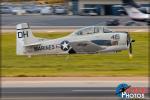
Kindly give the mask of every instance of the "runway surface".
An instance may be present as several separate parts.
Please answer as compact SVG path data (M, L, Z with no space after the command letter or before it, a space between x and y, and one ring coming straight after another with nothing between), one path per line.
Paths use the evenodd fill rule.
M49 87L51 88L47 87L43 88L44 87L38 87L30 88L32 87L28 87L24 88L3 88L2 91L2 100L20 100L25 99L32 100L34 99L39 100L43 100L47 99L52 100L55 98L55 100L66 100L66 98L70 98L69 100L81 100L87 98L86 100L93 100L93 98L95 98L94 100L100 100L104 98L110 100L110 99L113 100L120 99L115 93L115 88L113 87ZM148 94L145 94L145 99L148 98ZM62 98L57 98L60 97ZM80 96L80 99L79 98Z
M137 87L148 88L148 78L144 77L138 78L134 77L128 78L122 77L118 78L108 77L82 77L78 78L74 77L70 78L69 77L65 78L61 77L56 78L54 77L46 78L48 77L43 78L41 77L37 78L27 77L29 78L22 77L18 78L3 78L2 81L2 100L117 100L122 99L116 95L115 92L116 87L121 83L126 83L132 86L133 87ZM148 98L148 94L145 94L145 98L143 99L147 99Z
M132 20L127 16L67 16L59 15L61 16L57 15L44 15L46 16L40 15L25 15L21 16L15 15L2 15L1 18L1 25L4 26L14 26L19 23L28 23L32 26L87 26L99 24L100 25L105 25L105 22L112 19L117 19L121 21L119 22L123 25L127 22ZM144 25L147 23L140 23L138 24Z
M41 87L33 88L28 88L30 87L26 88L3 88L2 91L2 96L4 99L15 98L13 97L22 98L29 98L27 99L35 97L37 98L39 97L41 98L42 96L44 100L45 96L48 100L48 96L50 100L51 100L51 96L52 98L57 97L70 97L68 98L75 97L91 97L95 98L94 97L98 98L99 96L99 98L104 97L112 97L116 99L117 98L118 98L115 94L115 88L101 87L91 87L93 88L87 87L83 87L85 88L79 87L67 87L63 88L61 87L47 88L49 87L45 88Z
M39 15L25 15L21 16L15 15L2 15L1 18L1 29L2 33L5 32L15 32L16 30L16 25L20 23L29 23L33 32L44 32L48 33L55 32L72 32L76 30L84 27L87 26L97 25L98 24L100 26L105 26L105 22L112 19L119 19L121 24L120 26L106 26L109 28L113 30L114 31L120 31L137 32L145 32L149 31L148 28L148 26L146 26L146 23L142 23L140 22L138 23L142 26L124 26L125 23L132 20L127 16L75 16L51 15L45 15L47 16Z

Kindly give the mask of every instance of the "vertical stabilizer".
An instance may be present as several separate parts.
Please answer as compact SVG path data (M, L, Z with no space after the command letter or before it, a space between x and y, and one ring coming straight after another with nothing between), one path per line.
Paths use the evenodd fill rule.
M17 25L16 26L16 31L17 29L16 34L16 51L17 55L24 55L26 51L25 49L25 45L29 45L28 44L36 42L37 40L33 35L31 30L28 24L26 23L22 23Z

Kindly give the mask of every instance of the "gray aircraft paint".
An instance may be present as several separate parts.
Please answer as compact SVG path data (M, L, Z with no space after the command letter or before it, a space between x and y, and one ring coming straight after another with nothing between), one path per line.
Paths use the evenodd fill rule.
M61 38L53 39L46 39L34 37L28 24L27 23L17 24L17 31L16 35L17 43L16 51L17 55L30 55L49 54L69 54L72 49L73 53L91 53L110 52L114 52L123 50L127 50L129 47L127 44L128 33L126 32L113 32L103 27L97 26L91 26L80 29L67 36ZM111 42L111 46L110 43L108 46L107 43L109 40ZM105 42L103 43L96 43L96 42ZM95 42L95 43L92 41L97 41ZM105 44L106 42L106 45L103 44Z

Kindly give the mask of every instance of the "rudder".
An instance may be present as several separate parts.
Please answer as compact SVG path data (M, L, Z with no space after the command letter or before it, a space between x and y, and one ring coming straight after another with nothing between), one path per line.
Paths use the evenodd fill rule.
M17 25L16 26L16 31L17 29L16 34L16 54L19 55L23 55L27 52L26 51L25 45L29 45L28 44L36 42L37 39L33 36L32 32L28 24L26 23L22 23Z

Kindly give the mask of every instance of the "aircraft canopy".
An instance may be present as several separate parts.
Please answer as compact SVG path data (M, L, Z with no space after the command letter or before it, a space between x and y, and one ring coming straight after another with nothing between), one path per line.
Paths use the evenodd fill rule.
M104 27L98 26L89 26L78 30L73 33L75 35L87 35L91 34L104 33L112 33L112 31Z

